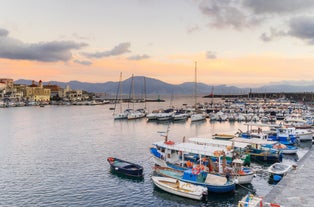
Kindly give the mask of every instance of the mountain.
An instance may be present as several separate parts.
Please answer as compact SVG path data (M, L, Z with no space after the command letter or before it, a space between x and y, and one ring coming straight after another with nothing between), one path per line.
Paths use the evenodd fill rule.
M122 88L122 94L126 94L131 95L134 90L134 94L194 94L195 90L195 82L186 82L178 85L172 84L167 83L156 79L142 76L135 76L133 79L129 78L121 82ZM197 93L205 95L209 94L213 91L214 94L246 94L250 92L258 92L262 93L271 92L314 92L314 85L311 81L308 85L296 85L277 83L279 84L271 84L256 88L240 88L235 86L219 85L209 85L202 83L197 83ZM99 93L116 94L118 90L119 82L113 82L111 81L103 83L92 83L75 81L65 82L50 81L48 82L44 82L44 85L50 84L51 85L57 85L64 88L68 85L73 89L86 91L90 92ZM20 84L25 84L29 85L33 82L31 80L19 79L13 83ZM134 84L132 88L132 81Z

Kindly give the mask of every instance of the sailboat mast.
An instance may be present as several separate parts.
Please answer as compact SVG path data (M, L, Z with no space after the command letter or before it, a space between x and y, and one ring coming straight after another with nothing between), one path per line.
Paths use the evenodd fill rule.
M146 78L144 75L144 102L145 106L144 106L146 110L146 98L147 100L146 93L147 95L146 86Z
M122 110L121 101L121 96L120 98L121 90L121 86L122 76L122 72L120 72L120 75L118 87L116 94L114 105L114 110L113 115L115 115L116 110L116 106L118 102L120 105L120 114Z
M132 99L133 111L134 109L134 76L132 73Z
M122 100L122 96L121 98L122 90L122 72L120 72L120 76L119 87L119 97L120 111L121 114L122 110L122 102L121 104Z
M196 111L197 97L197 63L195 60L195 87L194 88L195 92L194 90L195 100L195 109Z

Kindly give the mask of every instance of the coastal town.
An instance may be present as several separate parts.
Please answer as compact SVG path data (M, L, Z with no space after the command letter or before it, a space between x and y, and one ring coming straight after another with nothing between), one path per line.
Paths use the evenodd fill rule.
M33 81L30 85L22 84L15 84L13 79L5 78L0 78L0 107L30 106L37 105L59 104L68 105L70 104L75 105L83 105L96 104L96 98L94 93L90 93L82 90L75 90L70 88L70 85L63 88L57 85L43 84L42 80L37 81L39 82ZM97 104L102 104L99 100Z

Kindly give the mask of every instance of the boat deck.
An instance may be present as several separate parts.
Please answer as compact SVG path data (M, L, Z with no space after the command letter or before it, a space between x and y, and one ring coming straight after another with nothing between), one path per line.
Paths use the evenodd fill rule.
M264 197L263 202L266 203L273 203L277 204L281 206L293 206L312 207L314 202L314 198L313 194L314 190L314 166L313 162L314 158L314 148L312 147L302 159L298 162L298 166L296 170L291 171L271 190L269 194Z

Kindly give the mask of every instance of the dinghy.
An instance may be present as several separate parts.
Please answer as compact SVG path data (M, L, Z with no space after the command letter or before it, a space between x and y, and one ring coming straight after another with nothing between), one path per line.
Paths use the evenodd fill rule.
M155 186L169 193L188 198L197 200L201 200L206 199L208 192L207 188L202 186L198 186L193 184L181 181L177 179L168 177L152 176L151 178Z

